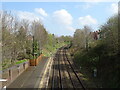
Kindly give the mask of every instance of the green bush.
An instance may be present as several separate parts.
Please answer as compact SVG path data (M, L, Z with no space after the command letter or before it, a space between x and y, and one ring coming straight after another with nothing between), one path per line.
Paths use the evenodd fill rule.
M20 60L25 59L25 53L21 52L18 54L18 55L17 59Z
M111 87L111 88L115 87L119 87L120 85L120 83L118 83L120 79L120 77L119 79L120 74L119 70L120 68L119 64L120 62L118 62L118 58L117 58L118 56L114 54L108 50L107 50L105 45L103 44L99 44L101 45L97 45L96 47L90 49L88 52L86 51L79 52L75 53L74 57L74 61L82 67L88 68L89 72L91 72L95 69L93 68L97 68L97 72L98 72L97 74L98 80L102 80L102 83L103 87Z

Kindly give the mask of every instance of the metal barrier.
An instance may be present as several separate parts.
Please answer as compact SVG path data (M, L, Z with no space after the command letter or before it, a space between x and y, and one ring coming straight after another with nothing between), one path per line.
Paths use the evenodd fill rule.
M2 86L5 87L3 86L7 86L12 82L24 71L29 67L29 61L26 62L13 66L2 71L0 71L0 73L3 79L7 79L7 81L6 82L2 82Z

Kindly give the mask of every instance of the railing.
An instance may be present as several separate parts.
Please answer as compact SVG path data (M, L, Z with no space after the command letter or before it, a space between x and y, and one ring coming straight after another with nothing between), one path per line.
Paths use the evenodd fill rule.
M1 79L0 77L0 84L2 84L2 82L6 82L8 80L6 79ZM6 90L6 86L2 87L1 85L0 90Z
M1 83L2 83L3 88L5 86L7 86L13 81L24 71L29 67L29 61L19 64L16 65L6 69L2 71L0 71L0 75L2 76L2 79L7 79L7 81L6 82L0 82Z
M19 64L16 65L1 71L0 72L0 76L3 76L0 78L5 79L7 79L7 81L3 82L0 82L1 83L2 83L2 87L7 86L11 83L24 71L30 66L34 66L38 65L39 61L42 59L43 55L42 53L38 58L34 60L30 60L26 62Z

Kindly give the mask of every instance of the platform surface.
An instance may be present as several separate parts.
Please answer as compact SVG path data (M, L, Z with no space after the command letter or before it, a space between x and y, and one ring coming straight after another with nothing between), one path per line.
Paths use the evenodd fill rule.
M45 57L42 59L41 60L37 66L32 66L28 67L26 71L23 72L20 76L16 78L17 79L13 81L7 88L38 88L39 86L39 84L42 78L42 76L48 62L48 58Z

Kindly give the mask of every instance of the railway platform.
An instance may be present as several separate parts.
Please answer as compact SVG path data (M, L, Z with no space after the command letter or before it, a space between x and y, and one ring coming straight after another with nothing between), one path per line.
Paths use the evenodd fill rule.
M28 69L21 74L17 79L16 77L16 80L11 83L7 88L9 89L10 88L39 88L39 84L42 78L42 76L43 74L49 59L46 57L44 57L39 63L37 66L32 66L28 67Z

